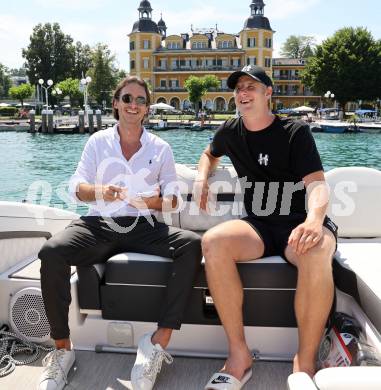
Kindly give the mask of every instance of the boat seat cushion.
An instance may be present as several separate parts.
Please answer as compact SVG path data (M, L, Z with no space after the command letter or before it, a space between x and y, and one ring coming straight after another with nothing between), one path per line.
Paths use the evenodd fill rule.
M156 321L168 280L172 270L172 259L139 253L128 252L112 256L103 266L79 267L78 272L79 282L78 286L79 302L81 310L101 310L103 318L117 320ZM296 322L293 310L293 305L297 274L296 268L287 263L280 257L270 257L237 264L244 288L244 323L250 326L276 326L296 327ZM192 323L216 325L219 321L212 302L208 304L209 295L205 273L203 266L196 278L187 311L183 323ZM133 305L126 305L131 299L139 304ZM150 310L141 310L141 306Z
M176 164L176 170L180 187L180 191L184 200L179 213L179 226L184 229L191 230L205 231L220 223L230 220L236 219L246 215L244 210L242 201L240 202L241 189L237 174L232 166L226 166L212 173L209 178L209 189L211 202L210 205L212 212L209 214L202 210L201 211L192 197L194 183L197 173L197 168L188 166L181 164Z
M376 328L381 334L381 285L380 281L381 269L381 260L380 256L381 250L381 238L377 239L341 239L338 245L338 249L335 256L334 269L334 274L336 286L344 292L354 297Z
M105 284L112 285L132 284L133 285L158 285L165 286L170 274L172 259L156 256L129 252L116 255L109 259L106 265L105 276ZM295 289L296 285L296 272L295 268L291 266L278 256L274 256L252 261L238 263L238 268L244 288L256 288ZM204 270L202 269L195 282L194 287L199 288L207 288L207 283Z
M381 237L381 218L377 217L381 215L381 171L375 169L363 167L346 167L342 168L335 168L325 173L326 180L330 187L330 202L328 210L328 215L339 227L338 231L339 237L348 238L368 238Z
M104 278L100 287L100 296L102 315L104 319L152 322L157 321L165 294L167 282L172 270L172 259L156 256L129 252L116 255L109 259L105 268ZM244 301L243 314L245 326L296 327L296 320L294 315L293 306L296 283L296 269L279 257L271 257L237 264L244 288ZM187 324L195 324L216 325L220 324L218 316L208 290L205 272L202 267L195 281L183 320ZM134 301L136 305L127 305L128 301Z

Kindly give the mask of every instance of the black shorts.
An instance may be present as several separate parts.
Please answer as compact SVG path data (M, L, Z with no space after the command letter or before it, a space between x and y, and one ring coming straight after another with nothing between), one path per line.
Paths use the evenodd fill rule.
M274 256L278 255L282 257L287 261L285 254L285 250L288 244L288 239L293 229L305 221L306 215L290 216L286 218L278 220L270 219L264 219L252 215L242 218L242 220L250 224L260 237L264 243L265 248L263 257ZM322 225L332 232L336 241L336 250L337 248L337 237L338 227L330 218L326 216Z

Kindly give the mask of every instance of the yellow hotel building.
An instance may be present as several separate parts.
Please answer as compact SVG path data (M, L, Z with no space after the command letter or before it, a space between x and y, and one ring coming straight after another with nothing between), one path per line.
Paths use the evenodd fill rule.
M220 80L220 87L207 93L202 102L202 107L217 112L234 111L235 107L232 95L232 91L227 88L226 82L227 78L232 71L239 70L245 65L250 64L262 66L274 80L274 93L273 104L274 108L290 107L305 104L318 105L320 98L315 96L302 85L299 78L299 73L304 65L302 61L290 59L273 59L273 32L268 19L264 15L264 0L253 0L250 5L251 13L249 17L245 22L242 30L237 34L231 34L220 31L217 25L213 28L207 29L196 29L192 27L190 33L182 33L178 35L167 35L167 27L162 17L157 24L152 19L152 8L149 1L142 0L138 8L139 20L134 23L132 31L129 35L130 43L130 74L138 76L150 83L152 89L154 102L163 102L171 105L179 109L187 109L191 107L184 85L185 80L192 74L201 77L208 74L215 74Z

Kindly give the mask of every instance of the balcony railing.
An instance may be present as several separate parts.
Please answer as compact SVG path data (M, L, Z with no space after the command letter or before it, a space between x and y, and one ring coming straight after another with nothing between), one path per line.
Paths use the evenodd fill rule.
M222 66L216 65L218 66L183 66L166 68L158 67L154 67L154 72L185 72L200 71L204 71L208 72L213 71L233 71L240 70L241 66Z
M281 96L317 96L312 93L313 92L301 91L274 91L273 95L274 97Z
M209 92L232 92L232 90L227 87L221 87L219 88L211 88L210 87Z
M185 88L179 87L158 87L154 89L154 92L187 92ZM227 87L225 88L211 88L210 87L209 92L231 92L233 91L228 88Z
M156 92L186 92L185 88L179 87L158 87L153 90Z
M299 80L301 79L300 76L290 75L281 75L279 76L273 76L273 80Z

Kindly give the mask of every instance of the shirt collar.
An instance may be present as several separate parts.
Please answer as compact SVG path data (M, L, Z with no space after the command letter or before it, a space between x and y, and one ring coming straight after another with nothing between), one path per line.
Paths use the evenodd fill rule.
M144 126L142 126L142 133L140 139L142 146L149 142L149 134L147 130L146 130ZM119 123L118 123L114 125L114 135L115 139L119 142L120 140L120 136L118 130Z

